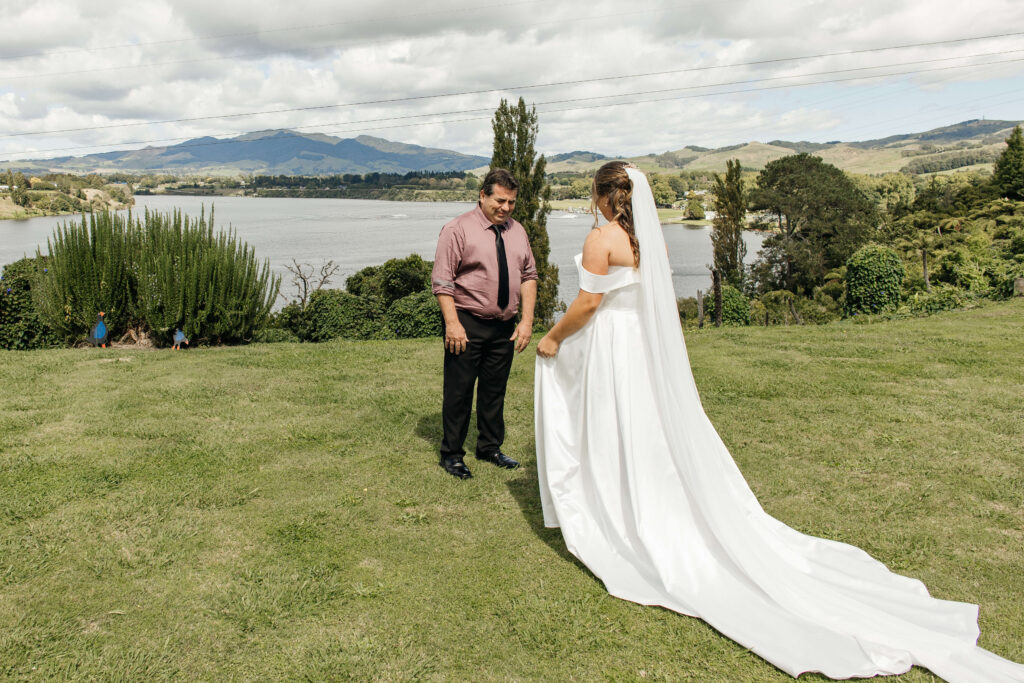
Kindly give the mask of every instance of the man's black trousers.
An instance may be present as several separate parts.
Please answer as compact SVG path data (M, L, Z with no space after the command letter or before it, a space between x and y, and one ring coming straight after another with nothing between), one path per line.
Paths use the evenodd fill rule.
M467 349L458 355L445 349L442 417L443 435L440 452L442 458L452 455L465 456L464 444L471 414L474 384L477 384L477 415L478 437L476 447L476 454L488 455L499 451L504 440L505 430L503 411L507 382L514 356L514 344L510 339L516 324L514 320L505 321L480 318L457 309L458 319L465 329L468 339Z

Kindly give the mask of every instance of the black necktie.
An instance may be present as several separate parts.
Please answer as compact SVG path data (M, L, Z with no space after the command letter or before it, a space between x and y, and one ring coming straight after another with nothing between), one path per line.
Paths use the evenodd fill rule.
M496 248L499 274L498 291L498 299L497 301L499 309L505 309L509 302L509 278L507 261L503 239L501 233L501 227L497 225L489 226L495 231L496 237Z

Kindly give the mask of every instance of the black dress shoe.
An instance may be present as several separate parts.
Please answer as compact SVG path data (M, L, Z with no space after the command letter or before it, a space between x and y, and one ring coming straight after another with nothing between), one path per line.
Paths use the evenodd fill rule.
M506 469L515 469L521 466L519 462L510 458L499 451L489 454L476 454L476 458L479 460L485 461Z
M472 474L460 456L450 456L441 459L439 464L446 472L455 477L461 479L467 479L472 477Z

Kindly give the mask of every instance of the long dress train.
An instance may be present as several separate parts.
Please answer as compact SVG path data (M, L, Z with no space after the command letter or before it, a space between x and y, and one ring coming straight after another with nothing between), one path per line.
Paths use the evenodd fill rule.
M660 226L645 176L629 168L634 187L633 208L641 254L640 268L612 267L606 276L586 272L577 258L581 289L604 296L589 324L563 342L555 359L537 359L535 380L538 474L545 525L561 528L568 549L602 580L610 594L642 604L659 605L699 618L792 676L815 670L835 679L903 673L916 663L949 681L1024 681L1024 667L978 647L977 605L932 598L921 581L897 575L856 547L802 534L771 517L762 509L701 406L683 344Z

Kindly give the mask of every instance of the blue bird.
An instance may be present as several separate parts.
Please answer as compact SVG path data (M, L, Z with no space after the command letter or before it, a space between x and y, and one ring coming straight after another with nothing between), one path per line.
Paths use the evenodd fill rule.
M105 313L101 311L97 317L97 321L90 332L89 340L94 347L97 346L105 348L108 335L108 329L103 320Z
M172 350L176 350L180 349L183 343L186 347L190 344L188 339L180 328L177 328L173 336L173 341Z

